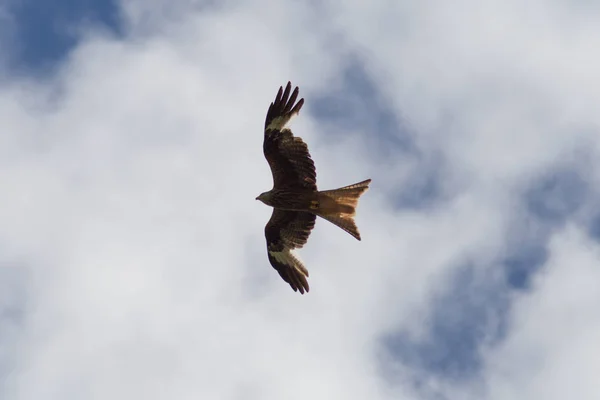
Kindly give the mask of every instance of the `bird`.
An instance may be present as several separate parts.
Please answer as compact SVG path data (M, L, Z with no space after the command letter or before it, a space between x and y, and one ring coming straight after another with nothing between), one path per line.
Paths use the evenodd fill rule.
M336 225L360 241L361 236L354 220L359 198L369 187L370 179L336 189L321 191L317 190L316 170L307 145L300 137L295 136L287 126L292 117L298 115L304 103L304 97L297 101L299 90L297 86L291 93L291 82L288 82L284 91L281 85L275 99L268 108L264 128L263 152L272 172L273 180L273 189L260 194L256 199L273 208L272 215L265 227L268 260L281 277L295 292L308 293L310 289L308 282L309 272L294 250L301 248L306 244L318 216Z

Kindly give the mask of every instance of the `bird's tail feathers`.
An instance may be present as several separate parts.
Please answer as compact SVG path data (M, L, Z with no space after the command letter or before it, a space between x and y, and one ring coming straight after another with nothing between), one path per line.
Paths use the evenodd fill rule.
M361 237L353 217L356 215L356 210L360 196L368 189L371 179L367 180L337 189L318 192L318 199L319 205L316 214L336 225L347 232L360 241Z

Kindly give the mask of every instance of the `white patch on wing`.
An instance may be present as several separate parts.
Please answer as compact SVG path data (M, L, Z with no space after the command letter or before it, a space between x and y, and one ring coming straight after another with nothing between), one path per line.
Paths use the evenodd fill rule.
M279 130L283 129L289 120L289 116L281 116L273 119L269 125L267 126L267 130Z
M276 261L280 263L296 269L304 275L308 277L308 272L296 253L287 248L280 252L269 251L269 253Z
M287 124L291 119L293 117L298 114L298 112L294 112L294 113L283 116L275 117L267 127L266 130L282 130Z

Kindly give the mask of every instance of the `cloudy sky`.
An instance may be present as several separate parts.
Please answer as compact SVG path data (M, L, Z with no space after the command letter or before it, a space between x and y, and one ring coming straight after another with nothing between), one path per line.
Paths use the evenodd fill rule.
M0 396L3 400L76 399L217 399L530 400L597 399L600 392L600 137L600 3L586 0L325 1L63 0L0 0ZM307 102L292 128L309 143L322 190L373 178L371 188L361 200L357 220L362 242L320 219L307 246L300 253L310 272L310 294L295 294L268 264L263 229L272 211L254 198L272 187L272 177L262 153L262 128L268 103L289 79Z

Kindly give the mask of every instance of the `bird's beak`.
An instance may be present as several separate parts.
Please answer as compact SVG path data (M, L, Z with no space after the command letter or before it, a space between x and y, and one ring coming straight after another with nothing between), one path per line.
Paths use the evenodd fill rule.
M256 197L255 200L259 200L259 197Z

